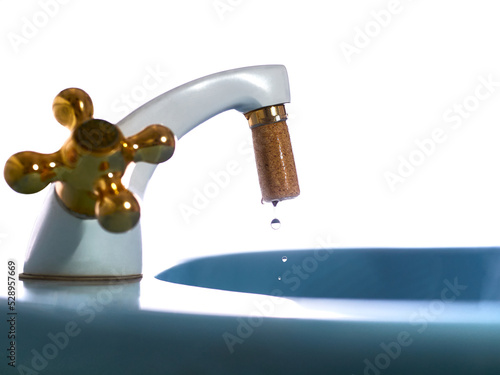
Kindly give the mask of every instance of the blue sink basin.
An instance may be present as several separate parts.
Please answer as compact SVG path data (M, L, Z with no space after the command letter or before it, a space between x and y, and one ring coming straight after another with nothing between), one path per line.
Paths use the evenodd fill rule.
M382 300L425 300L453 298L459 301L500 301L500 250L491 248L461 249L362 249L287 251L257 253L235 254L197 259L178 265L159 274L157 278L164 281L194 286L240 292L311 298ZM442 295L443 291L447 286L450 291Z
M168 269L155 278L147 275L139 282L123 284L88 284L30 281L20 283L17 307L16 344L16 369L3 364L1 374L37 373L42 374L317 374L377 375L390 374L500 374L500 248L465 248L460 249L353 249L282 251L235 254L194 259Z

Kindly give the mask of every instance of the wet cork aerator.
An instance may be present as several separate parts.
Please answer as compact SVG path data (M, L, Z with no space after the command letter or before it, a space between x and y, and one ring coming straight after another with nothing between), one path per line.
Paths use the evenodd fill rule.
M287 116L284 105L275 105L244 113L247 119L252 132L253 142L257 167L263 202L275 202L293 198L298 196L300 192L290 138L286 122Z

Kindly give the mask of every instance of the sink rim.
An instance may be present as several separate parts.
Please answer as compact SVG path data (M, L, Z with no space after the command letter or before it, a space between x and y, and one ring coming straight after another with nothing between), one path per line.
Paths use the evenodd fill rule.
M337 311L343 319L350 317L355 320L371 319L389 321L399 321L423 307L429 308L430 303L438 304L435 298L429 299L409 299L405 300L383 299L329 298L324 298L301 296L286 296L280 297L289 300L314 314L310 315L322 319L338 319L330 312ZM179 283L165 278L165 273L177 268L187 266L195 262L212 261L242 257L262 256L279 258L283 255L329 250L334 252L365 253L374 251L380 253L404 255L408 253L416 253L429 255L440 254L455 255L478 255L491 254L500 260L500 247L482 247L367 247L323 249L304 249L261 251L239 253L219 254L187 259L156 275L155 278L165 283L182 285L193 288L237 294L256 295L270 299L279 298L270 296L269 294L249 291L214 288L208 286ZM500 322L500 300L478 299L480 300L457 300L450 304L446 304L446 311L439 313L440 321L477 323L482 322ZM363 311L369 305L370 313L354 313L355 310Z

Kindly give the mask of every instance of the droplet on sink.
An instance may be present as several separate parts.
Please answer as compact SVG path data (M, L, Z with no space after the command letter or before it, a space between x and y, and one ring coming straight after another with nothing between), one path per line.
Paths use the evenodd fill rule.
M271 221L271 227L275 230L279 229L281 225L281 223L279 219L276 218Z
M282 259L283 262L286 262L287 260L287 256L283 256Z
M281 281L281 276L280 277L279 275L278 280Z

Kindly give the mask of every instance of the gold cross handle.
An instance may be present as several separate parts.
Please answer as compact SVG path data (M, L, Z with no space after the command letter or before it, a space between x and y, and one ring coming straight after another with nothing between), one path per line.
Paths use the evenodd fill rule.
M148 126L136 135L126 138L118 127L106 121L93 118L93 104L87 93L77 88L70 88L59 93L53 101L53 112L57 121L71 130L71 135L58 152L50 154L44 154L28 151L17 153L9 158L5 166L4 173L5 179L11 188L20 193L29 194L38 192L52 182L56 182L56 193L62 203L72 214L84 218L96 218L104 229L117 233L128 231L136 225L140 217L140 207L134 195L122 184L121 179L127 166L133 162L144 162L158 164L167 160L173 155L175 148L175 136L169 128L157 124Z

